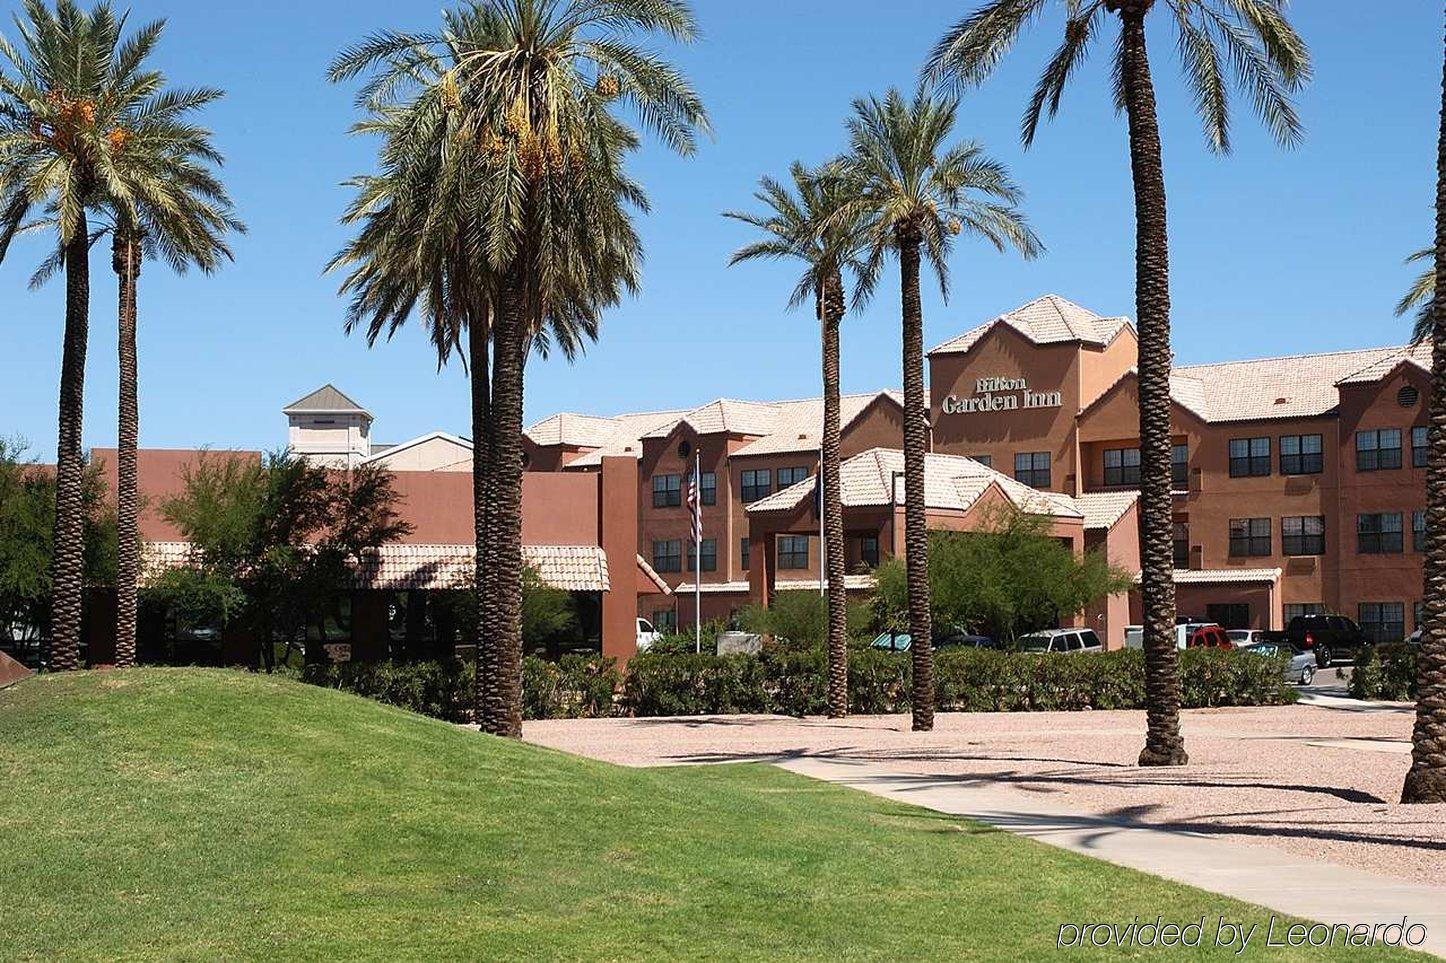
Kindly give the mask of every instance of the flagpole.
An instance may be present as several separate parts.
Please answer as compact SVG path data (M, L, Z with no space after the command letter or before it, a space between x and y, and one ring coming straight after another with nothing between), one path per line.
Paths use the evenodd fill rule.
M695 653L701 654L701 543L702 539L701 512L701 452L695 448L695 469L693 482L695 491L693 527L695 546Z

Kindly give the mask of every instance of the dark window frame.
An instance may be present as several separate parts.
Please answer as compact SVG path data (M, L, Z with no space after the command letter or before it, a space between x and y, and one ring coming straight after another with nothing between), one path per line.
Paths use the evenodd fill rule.
M808 569L810 560L809 542L811 537L805 535L779 535L776 549L777 557L777 567L779 571Z
M777 490L781 491L807 479L812 476L813 471L805 466L791 466L777 469L776 474Z
M712 506L716 504L717 486L716 472L704 472L700 474L699 487L699 495L700 503L705 506Z
M1405 636L1405 602L1358 602L1358 623L1362 631L1369 640L1376 643L1401 641Z
M1427 464L1429 449L1429 435L1427 426L1413 426L1411 431L1412 468L1424 468Z
M1189 522L1179 520L1172 522L1172 543L1174 567L1178 569L1188 569L1190 565Z
M1015 454L1015 465L1014 476L1017 481L1037 489L1048 489L1052 483L1052 459L1050 453L1046 452L1019 452Z
M759 500L773 493L773 478L772 469L764 468L762 469L745 469L740 472L740 499L744 504Z
M1288 556L1320 556L1325 554L1325 516L1289 516L1281 518L1282 554Z
M1131 448L1109 449L1103 450L1103 473L1104 485L1108 487L1139 487L1141 478L1141 453L1138 447Z
M858 536L860 563L870 569L876 569L880 563L880 550L879 539L877 535Z
M1244 438L1233 438L1228 441L1229 477L1265 477L1271 475L1271 439L1268 435Z
M1322 434L1280 435L1279 442L1279 465L1281 475L1303 475L1324 473L1324 438ZM1308 443L1314 443L1314 450L1309 450Z
M747 536L743 536L740 540L740 556L741 570L745 572L749 572L751 565L751 539Z
M702 543L702 572L715 572L717 568L717 545L716 538L703 538ZM687 571L692 572L697 571L695 557L697 553L695 543L690 540L687 544Z
M652 504L654 508L680 507L682 503L682 475L669 473L652 475Z
M1400 512L1357 514L1357 554L1401 554L1403 550L1402 516ZM1395 527L1388 527L1393 518Z
M1187 490L1189 483L1189 452L1188 443L1184 444L1172 444L1171 457L1171 464L1172 486L1177 490Z
M1412 538L1413 552L1419 553L1424 552L1426 536L1426 514L1424 509L1412 511Z
M1267 517L1229 519L1229 556L1233 558L1254 557L1271 556L1273 539L1271 519Z
M659 573L680 573L682 569L682 559L683 555L681 539L661 539L652 541L652 568Z
M1380 428L1357 431L1355 436L1356 444L1356 469L1360 472L1401 469L1402 465L1401 432L1400 428ZM1389 437L1393 439L1394 445L1387 443Z

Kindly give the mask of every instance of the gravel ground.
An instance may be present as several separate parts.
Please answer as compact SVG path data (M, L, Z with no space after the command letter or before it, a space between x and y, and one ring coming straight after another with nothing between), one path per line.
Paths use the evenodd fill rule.
M1435 886L1446 882L1446 806L1401 806L1396 802L1409 761L1410 711L1400 707L1377 707L1355 711L1298 704L1290 707L1186 711L1183 723L1192 764L1182 769L1139 769L1134 765L1144 730L1143 712L939 714L934 733L911 734L908 716L854 717L841 721L760 716L554 721L526 723L526 740L625 766L701 764L811 756L872 761L896 772L1006 784L1022 794L1046 794L1060 807L1119 820L1223 836Z

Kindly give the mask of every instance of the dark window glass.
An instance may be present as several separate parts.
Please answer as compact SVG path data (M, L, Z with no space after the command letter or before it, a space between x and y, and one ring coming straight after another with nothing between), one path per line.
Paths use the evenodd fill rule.
M1285 603L1284 608L1284 620L1287 627L1292 619L1299 616L1323 614L1325 610L1323 603Z
M858 539L860 557L862 564L871 569L877 568L879 561L879 541L877 536L862 536Z
M1135 448L1105 450L1103 454L1104 464L1104 485L1109 486L1138 486L1140 482L1140 450Z
M1234 557L1246 557L1267 556L1271 554L1271 519L1267 518L1231 519L1229 523L1229 556Z
M992 467L992 456L985 454L978 454L969 456L970 458L986 467Z
M1282 474L1292 475L1321 473L1323 469L1323 435L1293 435L1283 436L1279 439L1280 449L1280 470Z
M1175 521L1173 525L1173 545L1174 567L1178 569L1185 569L1190 568L1189 522Z
M656 540L652 543L653 567L658 573L673 573L680 572L682 564L681 540L674 539L670 540Z
M1324 517L1316 516L1282 517L1282 552L1288 556L1314 556L1323 555L1325 551L1324 530Z
M1172 446L1172 485L1177 490L1188 490L1188 444L1177 444Z
M741 471L741 487L740 494L742 502L746 503L758 500L769 495L772 490L772 474L770 469L759 469Z
M1267 437L1261 438L1233 439L1229 440L1229 473L1231 477L1268 476L1271 472L1271 439Z
M1413 552L1423 552L1425 547L1426 523L1425 510L1417 510L1412 513Z
M707 572L716 571L717 563L716 539L706 538L701 540L701 549L702 571ZM697 571L697 564L695 544L689 541L687 551L687 571Z
M1428 433L1425 425L1411 428L1412 463L1413 467L1425 467L1427 463L1428 441Z
M653 492L653 507L677 507L681 505L681 476L676 474L654 475L652 480Z
M1033 452L1031 453L1015 453L1015 479L1034 488L1046 489L1051 486L1051 464L1049 452Z
M1393 428L1360 431L1356 433L1357 468L1360 472L1401 468L1402 463L1401 440L1401 430Z
M1413 624L1416 629L1422 629L1424 626L1425 616L1424 601L1417 601L1413 603Z
M744 572L748 572L751 566L751 546L750 539L745 536L740 541L740 562L741 568Z
M1218 623L1224 630L1250 628L1250 606L1246 603L1206 603L1206 617L1207 621Z
M651 622L655 630L659 632L677 632L677 612L672 609L653 610Z
M716 504L716 474L712 472L705 472L700 475L699 495L702 505L711 506Z
M1402 517L1401 513L1378 513L1357 515L1358 554L1380 554L1401 553L1403 548Z
M1404 602L1361 602L1359 606L1359 624L1367 638L1376 643L1400 641L1405 635Z
M811 471L806 467L787 467L778 469L777 478L779 491L811 477Z
M780 536L778 540L778 566L779 570L798 569L807 569L809 565L809 536Z

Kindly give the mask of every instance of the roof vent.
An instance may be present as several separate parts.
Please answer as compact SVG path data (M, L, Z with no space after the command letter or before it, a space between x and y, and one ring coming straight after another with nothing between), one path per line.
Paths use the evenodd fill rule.
M1396 397L1398 403L1401 407L1408 408L1414 407L1419 402L1419 392L1417 388L1411 385L1406 385L1399 390Z
M1288 403L1289 399L1285 397L1277 397L1274 401L1274 405L1282 405Z
M802 441L808 439L808 434L805 432L800 432L798 435L798 440Z

